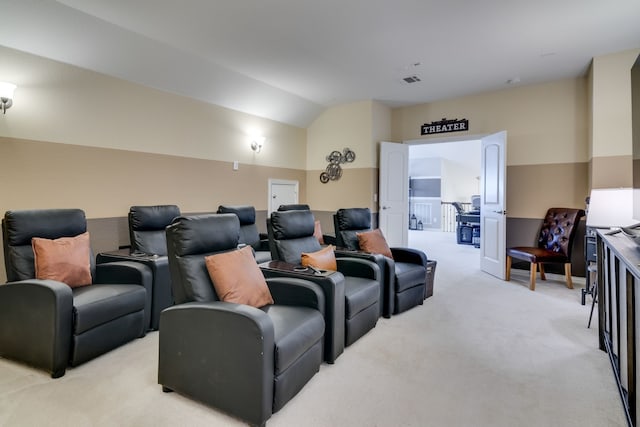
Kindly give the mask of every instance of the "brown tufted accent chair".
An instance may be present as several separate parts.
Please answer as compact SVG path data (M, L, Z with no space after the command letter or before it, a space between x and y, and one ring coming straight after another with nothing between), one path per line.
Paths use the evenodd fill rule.
M510 274L512 258L530 261L530 290L535 291L536 270L539 268L541 280L546 280L544 269L544 263L563 263L565 267L565 276L567 288L573 289L571 274L571 252L578 222L586 213L581 209L563 208L550 208L547 212L539 234L537 247L513 247L507 249L506 280L510 281Z

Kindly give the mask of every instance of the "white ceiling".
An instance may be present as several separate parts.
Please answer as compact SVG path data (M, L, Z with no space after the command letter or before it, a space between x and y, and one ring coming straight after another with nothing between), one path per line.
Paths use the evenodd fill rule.
M393 107L418 104L508 87L508 79L524 85L584 75L593 57L640 47L640 0L269 0L0 0L0 45L13 48L204 101L305 128L328 106L363 100L376 100ZM403 77L417 75L422 81L410 84L402 82Z

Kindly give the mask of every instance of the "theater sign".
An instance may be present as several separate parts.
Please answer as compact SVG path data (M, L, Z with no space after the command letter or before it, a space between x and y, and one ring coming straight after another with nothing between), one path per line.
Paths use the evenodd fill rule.
M469 121L466 119L456 119L448 120L445 118L439 121L433 121L430 123L426 123L421 126L421 135L426 135L443 133L465 131L469 131Z

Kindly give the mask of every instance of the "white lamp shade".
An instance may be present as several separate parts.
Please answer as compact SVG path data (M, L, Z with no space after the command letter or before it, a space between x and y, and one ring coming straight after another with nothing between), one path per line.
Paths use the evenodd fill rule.
M633 188L616 188L614 189L595 189L591 190L586 223L587 227L601 228L622 227L632 226L638 222L633 219Z
M6 82L0 82L0 98L13 99L14 90L18 87L14 84Z

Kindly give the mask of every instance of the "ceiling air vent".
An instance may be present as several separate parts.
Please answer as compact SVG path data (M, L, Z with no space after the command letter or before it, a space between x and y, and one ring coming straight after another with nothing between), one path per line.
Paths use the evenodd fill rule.
M418 76L414 75L412 76L410 76L402 78L402 80L406 83L413 83L420 82L421 80Z

